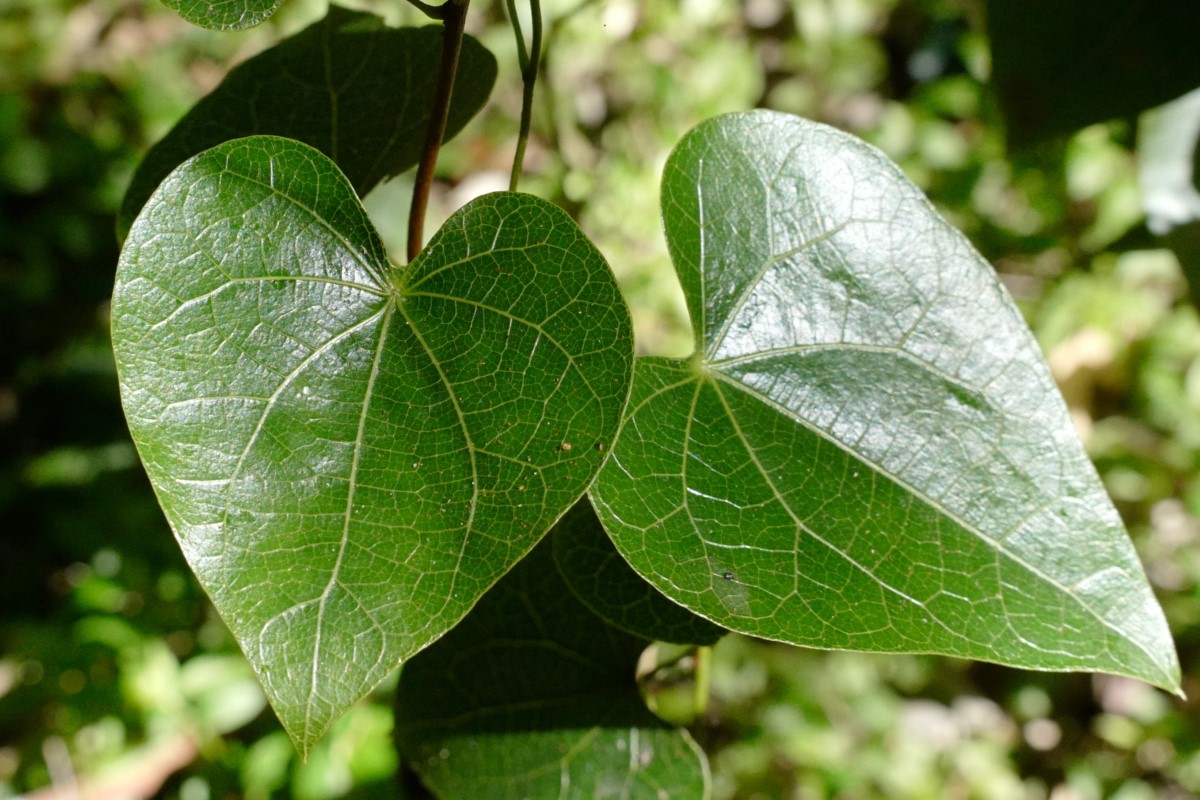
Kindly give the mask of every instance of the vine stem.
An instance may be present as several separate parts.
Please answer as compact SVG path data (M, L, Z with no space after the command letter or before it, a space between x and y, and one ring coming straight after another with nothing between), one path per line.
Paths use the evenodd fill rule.
M425 217L439 151L445 133L451 97L460 56L469 0L447 0L438 9L438 15L443 21L442 49L427 132L415 180L409 218L407 252L409 263L416 258L423 246Z
M712 664L712 648L708 646L702 646L697 648L695 655L695 664L693 694L693 709L697 718L703 718L707 713L708 702L710 693Z
M522 105L518 139L510 179L510 191L517 190L522 169L527 142L530 134L533 97L539 70L542 44L542 19L540 0L530 0L531 22L531 37L529 50L527 53L514 0L508 0L507 6L517 42L523 84Z

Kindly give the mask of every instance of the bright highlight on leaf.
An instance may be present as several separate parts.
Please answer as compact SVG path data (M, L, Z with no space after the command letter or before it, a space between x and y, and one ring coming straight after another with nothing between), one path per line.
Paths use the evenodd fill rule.
M532 798L661 800L665 798L705 799L710 793L707 764L703 753L683 729L673 729L646 709L635 680L637 660L650 641L613 627L589 611L566 586L550 551L562 530L561 526L490 591L460 625L404 667L396 695L397 740L402 757L436 795L445 800L476 800L480 798ZM585 505L571 512L590 514Z
M440 27L389 28L373 15L332 6L325 18L235 68L215 90L199 102L141 161L124 198L117 222L122 236L156 187L179 164L202 151L232 139L261 134L289 137L318 148L335 162L361 197L386 179L406 171L418 162L428 125L436 72L442 37ZM445 140L455 136L485 102L495 81L497 61L475 38L465 37L460 58L460 71L451 100Z
M178 12L183 18L196 25L214 30L239 30L255 26L271 16L284 0L163 0L164 4Z
M601 519L628 561L663 593L713 621L745 633L807 646L877 651L942 653L1032 668L1115 672L1178 691L1179 668L1168 630L1117 514L1080 446L1035 342L989 266L880 152L847 134L787 115L754 111L705 122L682 140L665 166L662 205L667 238L693 321L697 348L692 360L640 359L624 431L592 492Z
M339 715L396 667L457 623L483 593L528 551L588 487L605 456L592 444L613 442L629 390L633 340L627 311L605 261L565 213L545 201L509 192L485 196L460 209L410 267L394 269L347 180L323 154L295 141L257 136L220 145L183 164L156 191L133 226L120 260L113 303L113 337L126 415L145 467L189 562L260 677L272 705L303 753Z

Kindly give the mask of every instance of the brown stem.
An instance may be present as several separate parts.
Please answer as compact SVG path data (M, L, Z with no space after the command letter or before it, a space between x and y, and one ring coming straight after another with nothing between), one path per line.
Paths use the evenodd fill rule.
M459 61L469 0L447 0L441 7L443 14L443 32L442 51L426 137L415 180L409 219L407 256L410 262L416 258L423 246L424 221L438 156L445 133L452 91Z

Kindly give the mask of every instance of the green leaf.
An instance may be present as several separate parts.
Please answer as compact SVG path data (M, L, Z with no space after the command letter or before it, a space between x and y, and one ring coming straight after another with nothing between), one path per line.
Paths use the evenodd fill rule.
M591 800L598 798L708 798L709 792L706 758L684 730L672 728L645 709L635 679L636 662L649 641L612 627L595 615L568 590L556 568L547 540L497 584L456 629L404 666L397 691L397 741L402 757L441 800L548 798Z
M1177 690L1179 667L1166 624L1119 519L1080 445L1034 340L988 265L882 153L845 133L783 114L759 112L717 118L688 133L666 163L662 205L668 243L688 301L697 349L692 360L639 359L625 428L591 495L619 551L657 588L697 613L737 631L807 646L893 652L936 652L1040 669L1087 669L1132 675Z
M176 11L185 19L196 25L213 30L239 30L251 27L260 23L272 15L284 0L163 0L164 4Z
M1048 0L1033 7L1024 0L987 0L987 24L992 54L992 77L1006 121L1008 140L1018 147L1071 132L1092 123L1135 114L1179 96L1200 85L1200 59L1195 58L1196 10L1194 0L1160 0L1153 2L1122 0Z
M559 521L553 541L553 555L560 574L572 593L595 614L611 625L646 639L689 645L712 645L728 632L670 600L634 571L616 550L588 501L582 500Z
M142 460L188 561L254 666L279 717L301 750L308 751L330 723L398 665L452 627L488 588L531 548L590 484L604 457L596 445L613 441L629 389L633 339L627 311L606 262L563 211L532 196L504 193L484 196L457 212L409 268L392 268L349 183L319 151L286 139L255 137L226 143L187 161L162 184L132 228L120 260L113 302L113 337L126 415Z
M441 27L389 29L375 16L332 6L326 18L235 68L215 90L199 102L143 159L132 180L118 216L118 230L122 237L150 195L167 174L186 159L224 141L262 133L305 141L334 160L362 197L382 181L417 164L426 133L441 44ZM496 79L495 57L469 35L464 39L445 137L446 141L456 135L484 104Z

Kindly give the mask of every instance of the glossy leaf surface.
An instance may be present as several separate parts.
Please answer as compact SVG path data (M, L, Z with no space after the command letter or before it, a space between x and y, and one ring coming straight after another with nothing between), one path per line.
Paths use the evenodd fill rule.
M1200 59L1196 58L1197 11L1193 0L1045 0L1034 7L1022 0L987 0L987 24L992 56L992 78L1004 113L1009 142L1021 146L1070 132L1094 123L1138 113L1179 96L1200 84Z
M334 719L398 665L454 625L486 590L530 549L586 489L604 457L596 445L613 441L629 388L633 344L628 314L604 259L562 210L530 196L502 192L475 200L453 216L416 261L402 271L391 266L350 185L323 154L291 140L257 137L225 143L185 163L164 182L135 223L121 257L113 303L113 336L126 414L142 460L189 562L259 674L274 709L302 751L306 751Z
M568 590L556 568L547 540L497 584L455 630L404 666L397 692L397 738L401 755L441 800L560 798L566 800L704 798L710 793L704 755L684 731L673 729L646 710L635 681L635 664L649 641L615 628L593 614Z
M196 25L215 30L239 30L251 27L260 23L272 15L284 0L163 0L164 4L178 12L183 18Z
M639 359L626 427L592 494L603 523L631 564L666 594L709 619L741 632L808 646L880 651L937 652L1041 669L1083 669L1124 673L1176 690L1179 669L1167 628L1123 527L1079 443L1033 338L988 265L881 153L847 134L785 114L758 112L709 120L685 137L667 162L662 203L668 242L692 315L697 350L692 360Z
M117 226L123 234L162 178L186 159L224 141L259 134L290 137L315 147L334 160L362 197L382 181L417 164L426 131L441 44L441 26L389 29L375 16L332 6L326 18L235 68L215 90L199 102L141 161L123 201ZM476 39L464 38L445 139L455 136L486 101L496 78L496 60Z
M582 500L559 521L553 540L553 556L560 574L575 596L595 614L611 625L646 639L689 645L712 645L722 637L727 631L670 600L634 571L615 548L588 501Z

